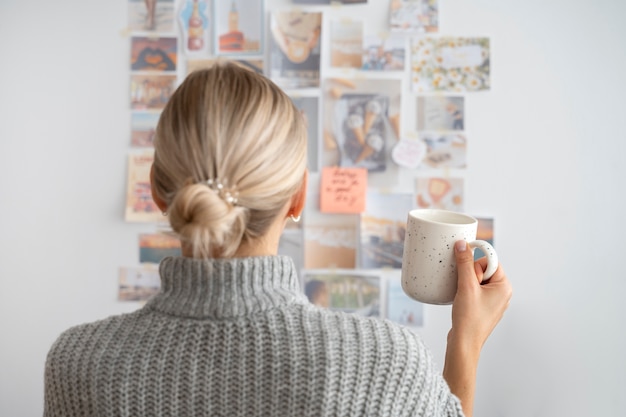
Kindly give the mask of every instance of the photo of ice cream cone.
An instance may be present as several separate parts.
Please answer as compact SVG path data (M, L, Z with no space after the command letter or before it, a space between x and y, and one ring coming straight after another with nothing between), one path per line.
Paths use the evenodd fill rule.
M366 107L365 120L364 131L366 135L374 123L381 113L382 107L380 103L376 100L372 100L367 103Z
M365 132L363 128L364 125L363 118L360 114L354 114L349 115L347 123L349 127L354 134L357 140L361 145L365 145Z
M363 148L361 152L355 161L356 164L360 163L360 162L365 160L381 150L384 145L384 140L380 135L376 134L372 134L367 137L367 142Z
M371 147L369 145L365 145L361 152L355 161L356 165L357 164L373 155L376 151Z

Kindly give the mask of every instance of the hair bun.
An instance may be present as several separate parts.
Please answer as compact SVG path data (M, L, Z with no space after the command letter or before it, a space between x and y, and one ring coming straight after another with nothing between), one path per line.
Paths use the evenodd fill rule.
M200 183L184 185L176 194L169 208L169 217L172 228L180 237L183 244L189 243L194 252L193 257L231 256L235 253L241 243L246 224L247 210L239 206L234 206L208 185Z

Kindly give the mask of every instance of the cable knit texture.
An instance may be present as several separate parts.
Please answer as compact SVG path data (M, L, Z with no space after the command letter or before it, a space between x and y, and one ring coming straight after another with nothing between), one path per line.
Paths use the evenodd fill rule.
M430 355L417 335L390 322L321 309L309 303L300 288L294 265L290 258L277 256L206 261L184 258L167 258L161 262L160 271L162 283L160 292L138 311L71 328L58 337L48 354L45 372L45 416L126 416L130 417L257 416L462 416L460 404L434 366Z

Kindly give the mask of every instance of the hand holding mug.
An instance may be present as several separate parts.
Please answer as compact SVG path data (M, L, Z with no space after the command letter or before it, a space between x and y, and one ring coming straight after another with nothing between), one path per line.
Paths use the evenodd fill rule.
M454 251L455 242L459 240L466 240L471 248L480 248L486 257L487 263L486 270L482 274L486 280L495 273L498 267L498 259L495 250L488 242L476 239L478 221L469 215L442 210L428 209L418 209L409 211L405 238L402 268L402 287L405 293L417 301L432 304L452 304L457 291L457 267Z

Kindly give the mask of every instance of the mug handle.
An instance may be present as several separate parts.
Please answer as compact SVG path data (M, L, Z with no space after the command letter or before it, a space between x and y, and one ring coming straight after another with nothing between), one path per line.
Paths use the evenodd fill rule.
M484 271L483 280L491 278L496 271L498 267L498 257L496 252L492 245L486 241L482 240L476 240L468 243L472 250L478 248L484 253L488 263L486 270Z

